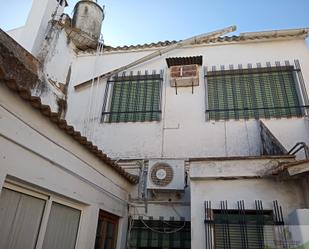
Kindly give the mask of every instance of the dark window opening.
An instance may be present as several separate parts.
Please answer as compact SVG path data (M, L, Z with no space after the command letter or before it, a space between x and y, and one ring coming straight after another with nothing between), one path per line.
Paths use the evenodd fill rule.
M115 249L116 247L117 240L118 226L119 217L101 210L100 210L99 214L97 230L96 237L95 249Z
M269 244L273 244L274 240L274 235L273 224L274 226L272 211L264 211L259 213L259 214L255 211L245 210L240 214L238 210L213 210L214 224L214 241L216 249L227 248L236 248L259 249L264 248L265 245Z
M290 245L295 245L295 241L292 240L288 233L288 229L284 224L282 208L279 204L277 200L273 201L273 210L265 210L263 207L263 202L260 200L255 200L255 209L246 209L244 200L237 201L237 209L228 209L228 201L220 201L220 209L212 209L212 205L211 201L205 201L205 221L205 237L206 249L254 249L277 248L291 248Z

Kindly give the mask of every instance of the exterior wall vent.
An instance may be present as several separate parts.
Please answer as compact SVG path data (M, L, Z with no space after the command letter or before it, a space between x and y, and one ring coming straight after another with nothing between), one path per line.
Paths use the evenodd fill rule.
M176 190L174 191L184 190L185 182L185 175L184 160L149 160L148 174L147 189L164 190Z
M187 87L198 86L199 84L199 73L198 66L197 64L193 64L191 65L187 65L171 66L170 69L170 83L172 87Z

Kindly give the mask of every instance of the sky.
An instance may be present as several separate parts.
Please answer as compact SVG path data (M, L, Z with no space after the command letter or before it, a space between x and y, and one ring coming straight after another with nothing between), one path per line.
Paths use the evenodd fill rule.
M309 0L189 0L98 0L99 5L105 5L105 17L102 27L102 33L104 38L105 44L117 46L148 43L167 40L180 40L211 31L233 25L237 25L237 31L230 34L238 34L242 32L262 31L269 30L309 27ZM0 29L9 30L21 26L25 23L27 16L31 6L31 0L9 0L11 1L0 0L6 3L1 5L0 24ZM78 0L68 0L69 6L64 11L71 15L75 4Z

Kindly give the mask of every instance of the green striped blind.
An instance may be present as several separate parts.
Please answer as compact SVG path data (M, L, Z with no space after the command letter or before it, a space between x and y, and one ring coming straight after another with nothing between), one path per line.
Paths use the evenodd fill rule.
M152 77L142 77L144 76L130 78L126 77L122 79L118 78L114 81L110 81L109 84L112 84L112 88L110 106L109 112L102 113L108 115L107 122L135 122L152 121L156 121L160 120L161 106L161 80L160 75L156 75L155 78L152 74Z
M292 66L283 66L281 67L273 67L250 69L224 70L220 71L211 71L207 73L208 107L209 119L214 120L261 118L301 116L303 115L300 105L294 74L294 70Z
M187 249L191 248L191 235L190 222L180 221L149 220L145 220L142 222L139 220L134 220L130 235L130 240L129 242L130 248L135 249L146 248L150 249L169 248L179 248ZM148 226L146 228L145 224Z

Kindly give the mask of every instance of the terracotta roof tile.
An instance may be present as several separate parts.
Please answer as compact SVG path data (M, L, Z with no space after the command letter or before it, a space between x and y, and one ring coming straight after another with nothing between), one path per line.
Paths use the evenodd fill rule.
M258 32L244 33L237 35L220 37L208 40L204 40L197 43L198 44L209 44L214 43L233 42L249 40L249 41L263 39L287 38L300 37L304 36L308 36L308 29L293 29L289 30L269 31ZM170 41L166 40L167 41L162 41L142 44L132 45L128 46L128 45L114 47L108 45L104 46L104 52L122 51L142 49L155 48L165 47L178 42L174 40ZM85 51L88 52L90 51Z
M82 136L80 132L75 130L73 126L67 124L66 120L60 118L60 114L51 111L51 108L47 105L42 104L41 97L33 96L30 91L33 82L24 82L22 81L24 74L29 73L31 77L24 76L25 80L36 79L34 71L38 68L36 64L28 65L24 65L29 62L29 58L36 63L35 58L25 50L4 32L0 28L0 78L1 82L4 82L7 87L18 94L21 98L29 103L33 108L37 109L47 118L58 126L61 130L74 139L106 164L117 172L132 184L136 184L138 181L138 177L127 172L110 158L106 154L90 141L88 141L86 137ZM6 64L6 60L10 60L10 65L15 62L19 68L10 68ZM28 56L28 61L22 59ZM10 50L15 49L14 52Z

